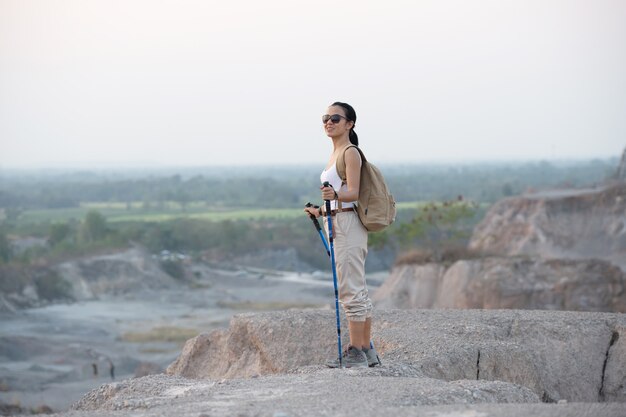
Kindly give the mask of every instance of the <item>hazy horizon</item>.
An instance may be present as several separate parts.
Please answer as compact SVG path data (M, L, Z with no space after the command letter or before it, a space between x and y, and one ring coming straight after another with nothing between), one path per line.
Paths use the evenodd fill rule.
M626 2L610 0L474 1L447 0L414 2L322 1L306 5L285 0L216 2L193 0L152 2L146 0L74 1L0 0L0 169L169 169L175 167L302 165L324 165L332 149L319 120L327 105L337 100L353 104L358 115L356 127L365 154L376 164L471 163L586 160L619 157L626 145Z
M284 172L297 172L302 173L306 171L316 172L321 169L319 163L291 164L271 164L251 164L245 165L221 164L191 165L182 166L170 165L146 165L138 164L118 165L94 164L82 166L76 165L29 167L0 167L0 178L7 178L24 176L35 178L51 175L58 177L78 175L86 175L120 177L132 177L143 178L149 176L170 176L179 175L185 178L190 178L197 175L206 176L222 176L227 175L246 176L262 173L269 175ZM508 167L514 169L546 163L554 167L583 167L595 162L604 164L612 165L617 169L620 159L617 155L608 158L555 159L499 160L467 161L443 161L402 162L398 163L384 162L376 164L388 174L406 169L413 170L462 169L484 169Z

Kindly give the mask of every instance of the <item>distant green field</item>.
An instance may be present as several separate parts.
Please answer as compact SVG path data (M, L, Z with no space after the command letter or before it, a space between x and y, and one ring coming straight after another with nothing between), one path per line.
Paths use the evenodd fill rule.
M178 203L168 203L158 208L154 207L146 210L141 202L136 202L129 205L125 203L92 202L83 204L76 208L33 210L24 211L20 216L18 226L23 226L44 223L66 222L73 219L79 221L83 219L89 210L96 210L105 216L109 222L126 222L130 221L147 222L159 222L182 218L202 219L211 221L234 220L247 220L281 218L295 218L304 214L301 208L262 209L207 207L205 203L199 202L189 203L184 211ZM417 208L426 203L418 202L403 202L398 204L398 210Z

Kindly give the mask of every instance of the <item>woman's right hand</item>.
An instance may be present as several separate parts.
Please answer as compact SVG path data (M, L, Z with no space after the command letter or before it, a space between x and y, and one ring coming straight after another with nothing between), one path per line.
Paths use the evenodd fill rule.
M320 216L319 210L320 209L313 206L309 207L306 207L304 210L308 215L310 217L316 218Z

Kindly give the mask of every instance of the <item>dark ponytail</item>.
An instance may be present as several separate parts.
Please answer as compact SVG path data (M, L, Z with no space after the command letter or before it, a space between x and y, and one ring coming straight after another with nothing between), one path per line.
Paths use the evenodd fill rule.
M358 146L359 142L358 141L358 136L354 130L356 122L356 113L353 107L346 103L339 102L335 102L330 106L340 106L345 110L346 116L348 120L353 122L353 126L350 130L349 135L349 139L352 144Z
M349 133L349 139L352 144L358 146L359 142L358 141L358 136L354 130L354 128L352 128Z

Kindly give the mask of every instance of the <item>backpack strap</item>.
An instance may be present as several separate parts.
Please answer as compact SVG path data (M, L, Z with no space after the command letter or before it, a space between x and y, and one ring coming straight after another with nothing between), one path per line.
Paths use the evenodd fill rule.
M353 147L357 149L360 154L362 161L362 166L367 160L364 155L362 150L356 145L350 144L343 149L337 158L336 163L336 167L338 174L342 180L342 184L347 184L346 166L345 161L345 153L349 148Z

